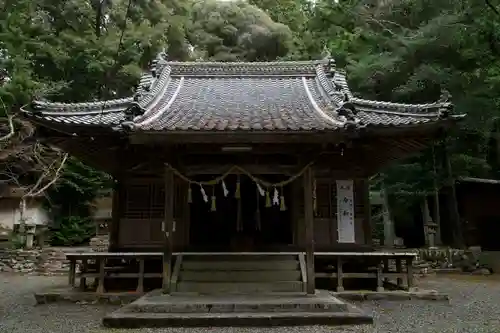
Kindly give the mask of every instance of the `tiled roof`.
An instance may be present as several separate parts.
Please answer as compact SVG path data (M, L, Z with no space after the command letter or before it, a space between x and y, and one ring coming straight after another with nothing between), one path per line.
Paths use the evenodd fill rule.
M275 62L255 63L169 62L160 57L154 61L151 72L142 76L135 97L100 102L67 104L43 102L34 102L32 109L25 111L29 117L50 122L89 126L100 126L141 131L233 131L268 130L289 131L338 130L350 127L416 125L436 121L446 116L452 105L446 100L428 104L405 104L365 100L354 97L348 87L344 73L336 69L333 61Z

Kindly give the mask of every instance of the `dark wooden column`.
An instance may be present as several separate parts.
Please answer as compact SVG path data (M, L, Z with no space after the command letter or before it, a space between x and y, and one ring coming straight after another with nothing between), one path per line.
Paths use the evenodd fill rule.
M174 218L173 214L174 200L174 181L172 169L165 167L165 213L163 225L164 237L165 241L164 242L163 269L163 292L167 294L170 293L171 285L170 287L171 277L172 258L173 240L173 230Z
M301 223L300 210L300 206L301 202L299 201L302 194L300 183L296 181L294 181L290 184L291 188L292 196L290 208L291 216L293 227L293 243L295 247L303 246L303 237L301 237L303 231Z
M118 153L116 158L118 162L114 174L114 180L112 198L112 208L111 225L108 229L109 237L109 252L118 251L120 245L119 242L119 236L120 220L122 213L125 208L123 204L123 198L125 170L123 168L121 164L122 156L125 156L123 149L118 149Z
M111 252L116 251L119 247L119 234L120 214L120 210L124 208L120 201L121 195L122 179L116 179L113 187L112 200L112 212L111 225L108 230L110 239L109 250Z
M372 227L373 229L371 214L370 190L369 180L368 177L359 182L362 187L362 191L363 199L362 198L363 205L364 217L363 221L364 243L371 246L372 244Z
M304 221L305 233L306 261L307 287L306 288L307 294L315 294L315 280L314 257L314 223L313 190L313 176L311 167L308 167L303 176L304 200Z

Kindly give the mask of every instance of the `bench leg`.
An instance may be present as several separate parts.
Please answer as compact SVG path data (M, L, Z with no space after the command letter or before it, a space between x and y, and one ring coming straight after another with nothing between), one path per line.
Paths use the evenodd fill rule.
M99 261L99 278L97 290L97 293L101 294L105 292L104 286L105 268L105 260L104 258L100 258Z
M139 293L143 293L144 291L144 274L145 266L144 259L140 258L142 259L139 259L139 272L138 283L136 291Z
M343 264L342 259L343 258L339 257L337 259L337 292L342 292L344 291L343 280Z
M402 262L401 258L396 258L396 270L398 274L402 274L403 273L402 266ZM397 280L397 287L401 289L403 289L403 279L400 277L398 277Z
M68 282L71 287L74 287L75 285L76 266L76 260L72 259L70 259L69 273L68 278Z
M382 260L378 262L377 269L377 287L376 291L378 292L382 292L384 291L383 282L383 262Z
M82 276L81 275L79 283L80 285L80 289L81 291L85 291L86 289L86 278ZM82 262L82 266L81 273L82 275L87 272L88 261L87 259L83 259Z
M413 271L413 258L409 258L406 260L407 272L407 281L408 291L412 291L411 290L413 287L414 282L413 279L414 278Z
M383 261L383 272L386 273L390 273L390 266L389 268L390 263L390 259L384 258ZM384 277L383 281L386 283L390 282L388 277Z

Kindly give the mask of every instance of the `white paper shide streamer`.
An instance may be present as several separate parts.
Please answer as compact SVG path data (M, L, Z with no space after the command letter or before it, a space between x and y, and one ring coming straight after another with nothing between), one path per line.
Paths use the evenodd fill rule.
M279 197L279 193L277 189L275 187L274 189L273 197L272 201L273 205L279 205L280 203Z
M200 188L201 194L203 198L203 201L207 203L208 201L208 197L203 187L201 185Z
M265 196L265 192L263 188L262 188L260 184L257 183L257 185L256 183L258 191L260 195L260 196L264 197Z
M222 186L224 197L227 197L229 193L229 192L224 181L222 181Z

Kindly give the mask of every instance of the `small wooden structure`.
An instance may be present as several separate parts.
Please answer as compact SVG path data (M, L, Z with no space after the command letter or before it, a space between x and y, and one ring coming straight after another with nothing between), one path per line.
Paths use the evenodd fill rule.
M457 179L455 187L456 191L457 202L462 223L462 227L464 235L465 245L470 246L481 246L484 250L493 251L499 251L500 247L497 236L500 231L500 213L497 208L500 197L499 189L500 181L493 179L474 178L468 177L462 177ZM449 217L445 214L442 223L448 224ZM445 233L445 240L449 238Z
M215 255L232 253L276 256L280 254L299 255L302 279L309 294L315 291L314 255L324 252L372 252L368 178L386 164L425 148L441 130L462 117L451 114L452 106L448 100L421 105L373 101L355 97L349 89L344 72L336 68L333 60L259 63L169 62L161 53L141 79L135 96L105 101L68 104L36 101L24 111L48 143L58 146L90 165L107 172L115 178L110 252L163 252L164 289L170 291L171 281L182 254L197 253Z

